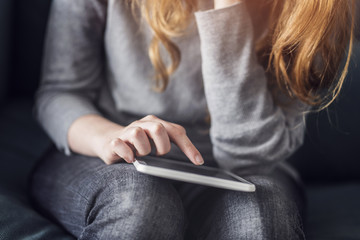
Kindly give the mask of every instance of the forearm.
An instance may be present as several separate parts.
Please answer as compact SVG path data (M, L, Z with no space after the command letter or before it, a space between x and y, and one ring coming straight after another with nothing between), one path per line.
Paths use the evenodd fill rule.
M77 153L89 156L94 156L99 157L106 140L110 141L110 139L106 139L106 136L110 136L115 135L116 132L121 131L124 127L110 121L99 115L92 114L80 117L70 126L67 137L69 146L72 151Z
M201 51L203 62L203 68L204 88L211 118L211 137L214 148L214 156L222 167L232 170L237 169L252 168L271 169L266 167L284 159L298 147L302 141L304 127L301 123L300 109L293 114L285 114L282 108L273 101L272 95L268 88L265 70L257 61L254 44L254 31L250 16L244 2L231 7L214 11L200 12L196 14L201 41Z

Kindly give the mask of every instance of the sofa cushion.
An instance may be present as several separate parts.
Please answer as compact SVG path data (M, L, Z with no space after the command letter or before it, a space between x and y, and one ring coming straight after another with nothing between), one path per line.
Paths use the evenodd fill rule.
M6 104L6 106L1 109L0 128L0 151L2 159L0 161L1 180L6 181L10 184L15 184L22 187L26 187L28 175L35 163L49 147L51 144L48 138L33 119L32 114L32 101L24 100L22 101L16 101Z
M359 206L360 200L360 182L355 182L351 183L330 185L314 185L307 188L308 203L306 227L307 239L312 240L329 240L360 239L360 210Z
M42 216L33 209L26 196L26 194L17 191L13 189L8 189L1 181L0 188L0 206L1 204L0 213L0 240L17 239L27 239L31 240L44 239L55 239L53 240L61 239L66 240L75 239L70 235L65 233L65 231Z
M0 109L0 202L0 240L5 239L73 239L73 237L65 232L65 231L45 218L35 211L27 194L27 188L29 175L36 162L51 145L50 141L37 125L32 118L31 102L27 101L20 101L7 104L4 108Z

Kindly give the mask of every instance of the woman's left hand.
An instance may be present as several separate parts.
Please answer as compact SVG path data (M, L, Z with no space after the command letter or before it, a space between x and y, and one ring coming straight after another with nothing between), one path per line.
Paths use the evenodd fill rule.
M218 9L227 7L240 2L244 0L214 0L214 9Z

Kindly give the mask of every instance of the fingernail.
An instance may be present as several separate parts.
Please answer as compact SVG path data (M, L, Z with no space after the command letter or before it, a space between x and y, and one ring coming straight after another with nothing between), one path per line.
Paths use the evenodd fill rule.
M202 157L200 156L202 155L196 155L195 160L199 165L205 164L204 163L204 161Z
M132 157L133 156L127 158L127 159L129 163L132 163L136 160Z

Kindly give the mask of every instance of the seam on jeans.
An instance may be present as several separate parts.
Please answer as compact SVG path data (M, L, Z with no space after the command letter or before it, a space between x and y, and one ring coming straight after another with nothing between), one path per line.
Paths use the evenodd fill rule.
M306 239L305 233L304 231L304 227L303 220L300 214L298 207L296 203L293 204L296 206L294 206L296 213L296 217L298 222L300 226L299 227L299 231L301 232L300 234L302 235L302 239Z
M87 204L89 204L93 201L89 199L89 198L82 194L81 193L70 186L66 184L61 181L57 180L55 180L52 178L42 176L38 176L38 178L48 182L54 182L60 185L64 186L64 189L68 190L73 193L75 193L85 200ZM99 174L98 172L95 172L92 178L98 180L93 183L97 186L105 186L104 188L100 188L98 189L102 190L113 185L113 183L105 182L107 181L103 178L103 174ZM129 175L125 172L119 179L119 181L124 181L121 179L124 179L124 175L127 176ZM95 188L91 186L88 187L88 188L94 191L94 192L97 192ZM93 195L95 196L97 194L96 193Z
M85 200L87 204L89 203L89 199L79 192L70 187L64 183L60 181L56 180L46 177L38 177L39 179L43 179L45 181L49 182L49 180L54 182L65 187L63 188L65 189L80 196L81 198Z
M128 179L129 178L129 174L125 172L123 172L121 176L118 175L117 181L112 181L108 182L106 178L104 178L104 174L100 174L99 172L95 172L93 178L97 180L94 183L90 188L93 190L92 198L91 199L87 199L87 209L85 219L85 224L87 225L91 224L89 219L91 210L90 210L89 206L94 206L97 199L100 193L107 189L111 189L112 186L119 183L124 181L124 179ZM104 195L105 198L112 194L110 190L109 193Z
M72 188L62 182L57 180L51 179L47 177L37 177L41 180L42 178L44 181L48 181L50 179L50 181L56 182L56 184L58 184L64 187L64 189L76 195L77 195L86 202L85 210L84 214L84 218L82 219L82 223L84 227L83 226L82 232L87 225L88 225L87 220L89 213L89 202L88 198L87 198L82 194L80 192L76 191Z
M113 179L117 178L117 181L112 181L108 182L104 176L105 175L98 172L94 172L92 176L92 179L96 179L93 183L92 185L88 185L86 188L90 190L92 190L93 194L91 194L91 198L86 197L85 195L78 191L74 188L56 179L42 176L39 176L38 179L48 182L53 182L64 187L64 189L72 193L77 195L86 202L85 210L84 213L83 224L85 227L89 225L90 224L89 217L92 207L93 206L94 206L99 194L104 190L108 188L112 189L111 188L114 184L118 184L118 183L130 178L134 178L132 173L130 174L126 172L123 172L122 175L116 175L118 176ZM107 196L106 194L105 197Z
M89 239L93 239L100 240L100 238L99 238L95 235L91 233L90 235L89 233L85 235L87 236L85 237L92 237ZM78 238L78 239L82 239L83 237L84 231L85 233L86 228L84 228L79 237Z

